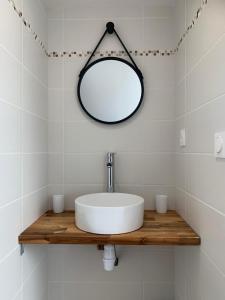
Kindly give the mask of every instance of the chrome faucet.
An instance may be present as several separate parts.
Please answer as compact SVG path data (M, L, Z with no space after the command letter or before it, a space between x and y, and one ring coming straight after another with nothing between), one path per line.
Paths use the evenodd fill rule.
M106 162L107 170L107 192L111 193L114 192L114 153L109 152L108 154L107 152L107 158Z

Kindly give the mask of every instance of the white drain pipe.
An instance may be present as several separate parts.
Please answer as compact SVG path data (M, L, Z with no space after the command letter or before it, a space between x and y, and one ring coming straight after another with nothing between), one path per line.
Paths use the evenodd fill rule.
M115 249L114 245L104 245L104 249L103 260L104 270L109 271L113 271L115 264L116 260L116 256Z

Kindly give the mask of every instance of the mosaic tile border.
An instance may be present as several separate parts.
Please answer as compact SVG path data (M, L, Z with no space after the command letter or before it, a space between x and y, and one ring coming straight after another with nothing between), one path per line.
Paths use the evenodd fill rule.
M186 37L192 29L200 17L202 12L204 8L208 3L208 0L202 0L202 4L201 5L194 16L194 18L193 18L191 23L187 28L186 30L181 37L175 50L176 50L177 53L182 43Z
M8 1L15 12L22 21L23 25L27 28L34 38L38 43L41 48L44 52L46 56L49 56L47 49L47 48L42 41L38 35L32 27L30 23L27 21L23 15L22 11L19 10L16 6L14 1L12 0L8 0Z
M66 58L76 57L80 58L87 57L93 53L90 51L68 51L58 52L56 51L48 52L47 48L42 41L29 22L25 18L22 12L16 6L14 0L8 0L13 9L22 21L24 26L28 29L44 52L47 57L51 58L68 57ZM204 8L208 4L208 0L202 0L202 3L200 7L197 11L193 18L191 23L181 37L178 43L176 48L171 50L131 50L128 52L134 56L170 56L174 55L178 52L180 47L182 43L194 26L198 20ZM126 57L127 53L124 51L111 50L113 51L104 50L106 51L98 51L92 56L97 57L106 57L111 56L122 57Z
M134 56L151 56L149 55L158 56L156 55L167 56L174 55L176 51L177 50L167 50L163 51L157 50L142 50L144 51L136 50L130 50L129 53ZM87 51L77 52L76 51L70 52L65 51L61 53L55 52L51 52L47 55L50 57L69 57L67 58L74 57L86 57L91 55L92 53L91 51ZM107 51L109 50L106 50L102 51L96 51L93 56L94 57L108 57L112 56L117 57L123 57L128 56L126 52L122 50L115 50Z

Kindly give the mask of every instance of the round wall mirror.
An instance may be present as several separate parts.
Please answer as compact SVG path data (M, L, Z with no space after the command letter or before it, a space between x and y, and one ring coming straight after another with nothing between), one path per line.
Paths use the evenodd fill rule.
M78 83L78 98L82 108L90 117L97 121L108 124L115 124L124 121L133 116L140 106L143 98L144 89L142 76L141 76L140 71L127 61L116 57L107 57L95 61L82 71Z

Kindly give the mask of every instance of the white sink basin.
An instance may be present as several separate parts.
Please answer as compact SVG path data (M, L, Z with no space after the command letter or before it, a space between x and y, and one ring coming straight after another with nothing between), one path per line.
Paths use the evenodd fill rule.
M130 194L118 193L98 193L94 194L90 194L78 197L75 201L75 209L76 213L75 222L77 227L84 231L92 233L101 234L118 234L125 233L137 230L143 225L144 209L144 199L138 196Z

